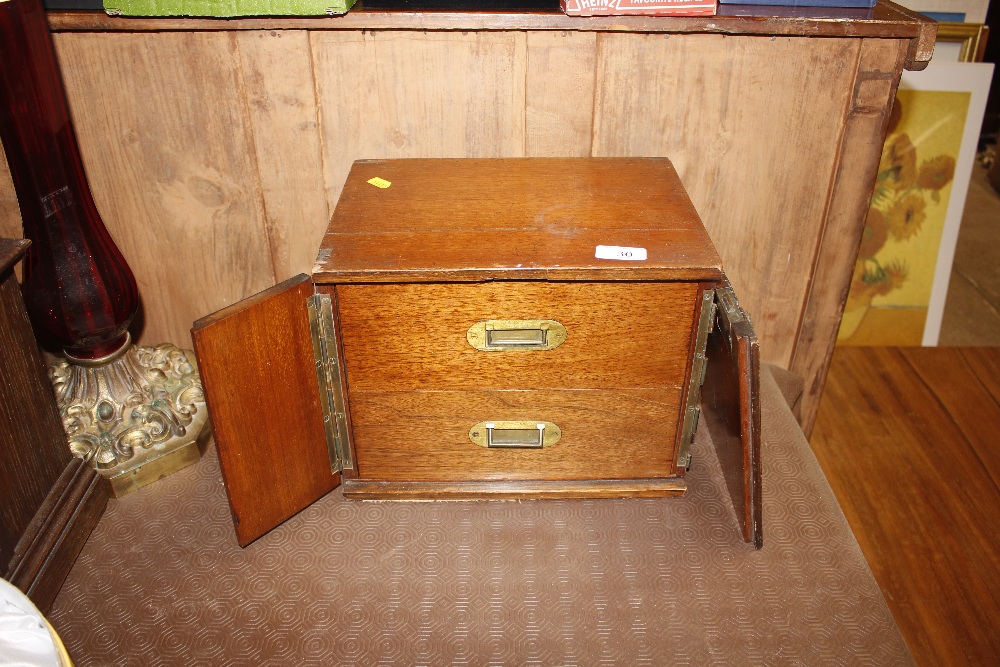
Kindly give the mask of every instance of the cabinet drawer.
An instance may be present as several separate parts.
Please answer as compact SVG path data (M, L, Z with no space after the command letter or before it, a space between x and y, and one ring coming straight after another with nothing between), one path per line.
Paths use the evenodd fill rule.
M351 412L358 478L390 481L562 480L650 478L674 475L674 448L681 391L677 388L662 389L495 391L472 392L436 391L362 392L352 395ZM473 442L469 432L476 424L507 421L550 422L562 432L557 443L538 449L489 449Z
M555 388L645 388L682 386L690 352L695 306L699 289L698 283L674 282L598 283L494 282L465 284L377 284L336 286L348 384L351 392L426 389L474 391ZM477 350L468 340L469 329L478 323L500 320L551 320L566 328L566 340L553 349Z

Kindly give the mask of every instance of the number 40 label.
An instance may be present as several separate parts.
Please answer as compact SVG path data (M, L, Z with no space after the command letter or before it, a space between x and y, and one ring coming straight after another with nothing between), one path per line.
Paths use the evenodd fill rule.
M607 246L603 245L597 245L595 252L595 257L599 259L604 259L630 261L639 261L647 259L647 252L645 248L637 247Z

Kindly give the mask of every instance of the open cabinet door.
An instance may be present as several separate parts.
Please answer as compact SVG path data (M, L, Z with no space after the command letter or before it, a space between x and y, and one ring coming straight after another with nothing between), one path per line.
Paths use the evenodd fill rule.
M759 352L757 340L749 320L741 309L731 288L724 287L716 290L715 326L709 335L706 353L707 369L702 392L703 417L708 426L737 516L741 523L744 539L758 548L762 548L759 376Z
M240 546L245 546L339 485L341 475L333 470L327 445L306 299L314 292L310 278L303 274L194 323L192 334L220 463Z

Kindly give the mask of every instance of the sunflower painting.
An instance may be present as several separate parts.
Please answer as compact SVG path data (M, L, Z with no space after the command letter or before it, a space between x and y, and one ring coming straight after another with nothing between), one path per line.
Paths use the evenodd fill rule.
M940 243L970 98L966 92L900 90L897 95L868 213L837 344L858 345L921 345Z

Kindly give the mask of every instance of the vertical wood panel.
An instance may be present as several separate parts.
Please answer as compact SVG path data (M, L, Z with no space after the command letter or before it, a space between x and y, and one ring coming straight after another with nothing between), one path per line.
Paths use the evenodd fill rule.
M236 36L228 33L167 33L103 34L55 34L55 42L88 176L98 207L109 230L136 274L145 310L144 343L171 341L186 347L193 320L274 283L254 154L241 81Z
M593 118L594 66L596 58L597 34L589 32L574 32L536 31L527 33L527 53L525 131L525 155L532 157L568 157L589 156L591 152Z
M0 238L23 238L23 233L21 219L11 176L2 145L0 145Z
M501 31L491 32L236 31L176 33L65 33L55 35L81 145L102 214L137 275L146 307L144 342L185 341L190 321L308 267L352 160L365 157L568 155L594 155L664 155L674 159L760 335L763 358L805 374L814 398L822 386L829 337L840 317L842 254L852 254L869 178L851 165L878 159L867 143L878 139L887 76L895 76L901 40L865 40L866 73L855 81L861 38L790 38ZM19 236L20 222L8 176L0 165L0 227Z
M760 338L762 359L781 365L789 363L811 274L814 255L830 192L830 175L839 153L839 129L848 105L859 40L702 35L674 36L623 34L601 34L598 43L594 154L665 156L673 160L723 260L727 272Z
M196 322L192 334L213 425L218 457L240 546L247 545L340 484L340 473L332 470L327 446L306 299L314 290L309 276L297 276L245 301Z
M324 191L322 156L309 37L307 31L244 31L237 34L248 105L248 112L267 223L268 236L276 280L281 281L300 273L310 271L321 239L328 225L330 213Z
M0 560L0 574L5 574L17 544L71 457L62 428L62 423L16 280L11 269L22 255L25 242L0 238L0 456L4 457L0 470Z
M790 368L807 380L803 397L801 419L805 434L809 435L816 417L828 367L844 307L869 205L888 124L888 120L907 49L907 42L901 40L861 39L860 61L856 71L850 110L846 121L840 155L833 171L834 183L826 224L819 243L810 291L803 307L803 315Z
M435 33L399 32L314 32L311 36L320 106L327 194L332 209L336 202L353 160L365 158L433 157L515 157L524 155L525 59L525 36L523 32Z

